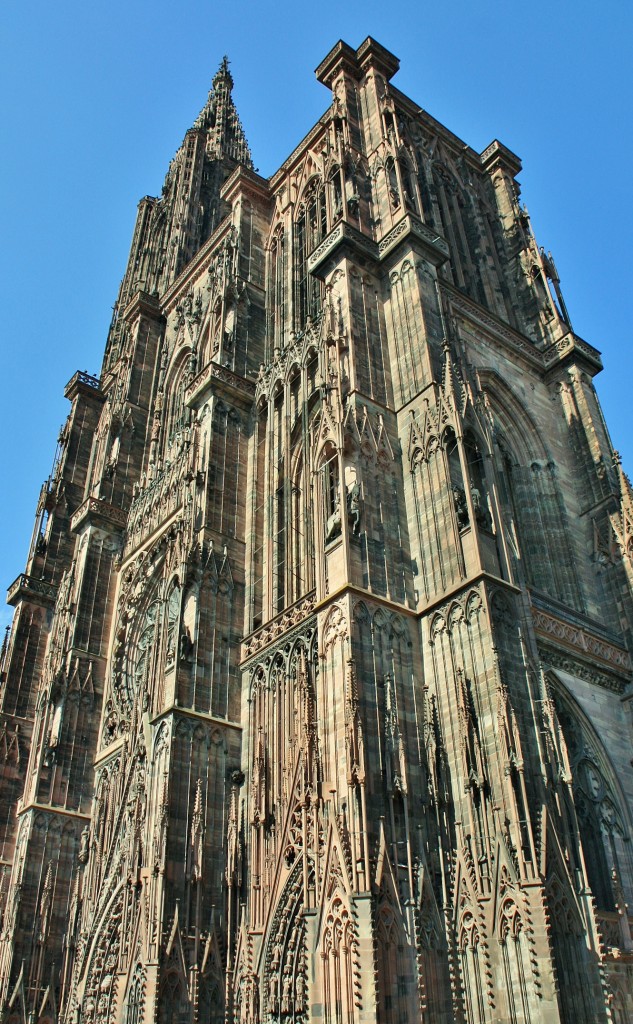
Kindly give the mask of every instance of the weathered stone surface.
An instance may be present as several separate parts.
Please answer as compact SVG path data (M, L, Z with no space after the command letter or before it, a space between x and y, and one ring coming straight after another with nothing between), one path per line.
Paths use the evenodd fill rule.
M99 380L78 372L65 389L71 407L50 478L42 488L26 571L8 588L15 620L2 648L0 703L0 1004L3 1021L51 1023L351 1024L633 1021L633 944L627 907L633 901L631 723L633 495L606 433L593 382L601 355L571 330L553 258L537 245L515 181L521 161L496 139L480 156L390 85L399 61L370 38L357 50L339 42L316 72L332 93L331 107L268 181L254 172L223 61L206 104L169 168L161 198L143 198Z

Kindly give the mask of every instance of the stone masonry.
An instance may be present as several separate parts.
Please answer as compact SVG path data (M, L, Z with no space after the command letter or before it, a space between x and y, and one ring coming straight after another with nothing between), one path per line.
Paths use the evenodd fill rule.
M498 140L478 154L392 85L399 60L369 37L357 50L340 41L316 70L332 101L322 117L272 178L256 174L234 103L226 58L215 75L208 101L170 164L160 198L142 198L99 380L77 372L65 389L71 407L40 502L25 570L8 590L15 613L0 659L0 1021L7 1024L618 1024L633 1022L631 680L633 628L633 492L609 438L592 380L601 368L600 353L573 332L554 260L535 240L517 182L521 161Z

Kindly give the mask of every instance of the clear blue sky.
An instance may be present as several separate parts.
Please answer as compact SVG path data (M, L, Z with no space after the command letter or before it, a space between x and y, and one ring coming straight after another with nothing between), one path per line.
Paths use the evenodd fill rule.
M632 356L627 308L631 287L633 223L631 192L633 7L623 0L526 2L364 2L276 3L114 0L104 3L10 0L4 10L0 92L2 97L1 222L2 343L0 406L3 440L0 450L0 587L6 586L23 570L39 487L50 471L57 433L68 411L62 389L77 368L98 373L112 306L125 265L138 199L159 192L168 163L206 98L211 79L224 53L228 53L235 82L234 95L256 163L263 175L271 175L326 108L329 94L314 78L313 70L340 37L355 47L370 33L402 59L396 85L478 151L497 137L523 158L522 189L540 245L553 251L562 280L563 293L576 331L603 352L606 368L597 381L615 446L623 452L625 469L633 473L633 439L630 426ZM9 618L0 605L0 624Z

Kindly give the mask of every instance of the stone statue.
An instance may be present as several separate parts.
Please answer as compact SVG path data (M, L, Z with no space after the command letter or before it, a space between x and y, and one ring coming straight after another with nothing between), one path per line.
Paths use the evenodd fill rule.
M353 534L358 536L360 532L361 500L360 495L360 485L356 480L347 496L348 514L348 519L351 525Z

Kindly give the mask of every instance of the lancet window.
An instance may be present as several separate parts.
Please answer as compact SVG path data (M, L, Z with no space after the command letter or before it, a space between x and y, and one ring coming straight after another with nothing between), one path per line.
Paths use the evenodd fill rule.
M351 920L348 911L339 898L335 898L326 920L322 943L323 993L324 1024L353 1024L355 1018L354 1007L353 960L355 943Z
M190 412L184 401L187 382L188 354L181 361L172 378L166 403L165 430L166 447L165 454L167 458L173 453L172 449L178 445L184 431L189 424Z
M512 899L507 899L503 906L500 925L500 935L505 983L504 987L511 1024L530 1024L531 1018L526 974L530 972L530 960L526 937L522 921L517 908Z
M379 909L377 927L378 1005L379 1003L378 1018L381 1024L390 1024L406 1015L406 1000L402 997L407 995L406 975L403 971L402 956L403 936L393 913L389 907L383 904Z
M286 597L286 552L287 530L286 502L285 449L285 423L283 390L275 396L273 411L273 471L274 475L273 540L274 547L273 556L273 574L274 608L277 613L283 609Z
M328 178L330 195L331 223L333 224L342 217L344 210L343 206L344 198L342 175L341 168L337 166L331 170Z
M486 1017L486 1005L482 975L483 968L479 932L471 914L466 914L463 919L460 937L460 956L462 972L462 980L466 1013L466 1017L470 1024L484 1024Z
M332 445L327 445L324 450L319 471L323 522L325 526L325 544L337 538L341 534L342 522L338 454Z
M269 314L270 334L272 347L280 346L282 342L286 315L286 277L287 273L286 244L282 225L275 232L270 247L270 284L269 291L270 301Z
M127 1002L127 1010L125 1020L125 1024L140 1024L141 1018L142 983L140 978L136 977L132 983L129 992Z
M403 188L404 201L407 208L415 213L418 213L417 194L415 176L409 158L403 155L400 159L400 166Z
M308 270L308 256L327 233L327 218L325 192L322 182L315 178L308 186L300 206L295 228L297 268L296 307L296 327L303 330L308 316L315 318L321 310L321 285L317 278L313 277Z
M385 168L390 206L393 211L399 210L401 205L401 198L398 177L395 162L393 157L389 157L386 162Z

